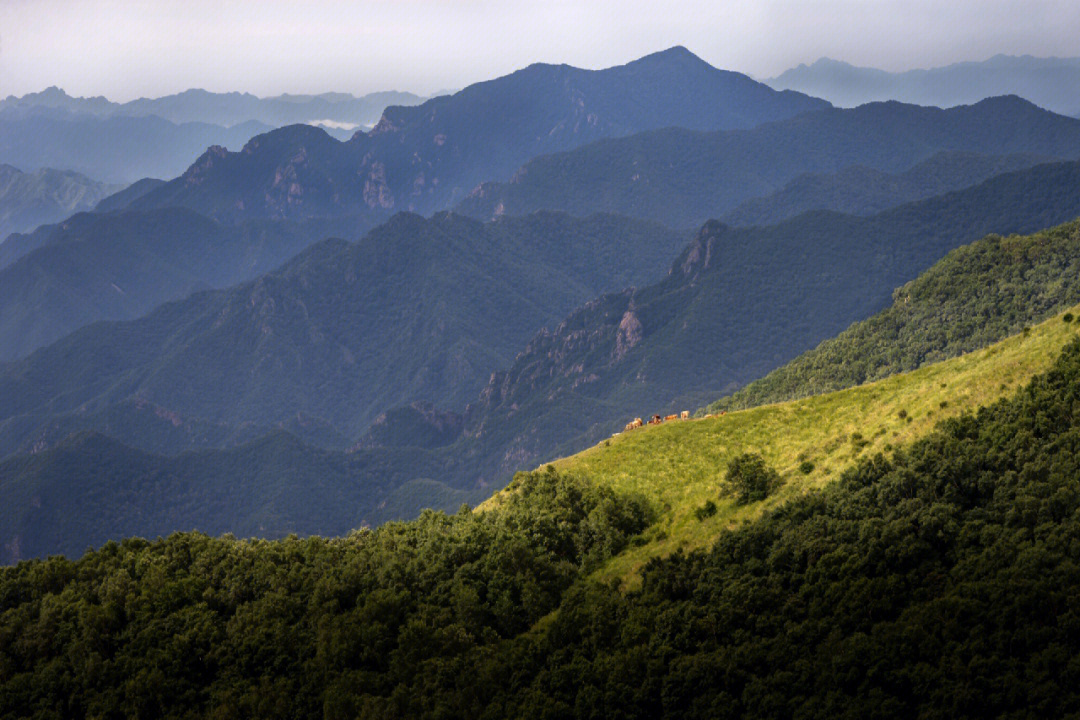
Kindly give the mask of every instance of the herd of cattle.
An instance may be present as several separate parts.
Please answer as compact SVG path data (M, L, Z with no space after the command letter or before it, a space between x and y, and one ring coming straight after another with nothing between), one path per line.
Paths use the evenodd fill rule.
M651 417L646 423L640 418L636 418L624 426L624 431L629 431L641 427L646 424L651 425L657 425L667 421L680 420L687 420L691 417L689 411L684 410L678 415L674 414L663 416L656 414Z

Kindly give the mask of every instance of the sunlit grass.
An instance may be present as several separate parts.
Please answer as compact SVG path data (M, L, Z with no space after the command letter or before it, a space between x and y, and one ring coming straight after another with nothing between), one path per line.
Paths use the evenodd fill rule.
M701 419L671 422L622 433L584 451L552 463L555 467L622 491L642 494L658 509L658 521L643 535L644 544L630 547L595 573L599 580L619 578L630 588L639 581L639 569L652 557L709 546L722 530L753 519L767 508L833 480L858 457L888 452L928 433L940 420L982 407L1010 394L1051 365L1068 339L1077 334L1080 323L1064 323L1062 313L1024 332L981 350L859 387L785 403L764 406ZM760 453L785 479L781 491L767 501L740 507L723 492L727 463L743 452ZM700 521L694 511L711 499L719 506L715 515ZM799 465L812 462L813 470L804 474ZM499 494L484 505L499 503Z

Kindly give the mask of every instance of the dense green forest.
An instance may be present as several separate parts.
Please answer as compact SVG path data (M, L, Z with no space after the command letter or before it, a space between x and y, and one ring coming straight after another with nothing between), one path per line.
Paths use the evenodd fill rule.
M639 591L589 581L589 572L630 543L643 543L652 511L643 503L550 471L518 475L502 501L483 513L434 514L333 540L248 541L183 534L152 542L133 540L108 544L76 561L56 557L0 570L0 706L4 717L285 717L371 718L942 717L1062 717L1080 711L1080 619L1075 602L1080 584L1080 342L1071 343L1053 368L1008 400L943 423L931 436L893 454L862 459L835 482L722 534L710 552L680 553L648 563Z
M916 279L895 290L891 306L867 320L853 324L850 328L737 392L708 405L704 412L718 412L789 400L858 385L989 345L1080 301L1080 220L1027 236L990 236L955 250Z

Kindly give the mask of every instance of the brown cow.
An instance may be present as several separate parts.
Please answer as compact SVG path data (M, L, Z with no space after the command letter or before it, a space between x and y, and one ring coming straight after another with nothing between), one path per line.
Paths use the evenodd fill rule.
M673 421L678 419L678 415L674 414L669 415L665 416L664 420L667 421Z
M690 415L689 411L685 410L680 413L680 419L685 420L689 419Z

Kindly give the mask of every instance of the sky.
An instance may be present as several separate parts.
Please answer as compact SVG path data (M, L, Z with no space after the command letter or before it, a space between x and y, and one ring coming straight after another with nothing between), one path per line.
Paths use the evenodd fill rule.
M336 91L356 94L393 89L427 94L502 75L535 62L555 62L590 68L613 66L674 45L683 45L715 66L765 78L823 56L894 71L985 59L995 54L1080 57L1080 0L665 0L661 1L365 0L0 0L0 97L38 91L54 84L77 96L103 95L117 101L164 95L195 87L221 92L237 90L261 95Z

